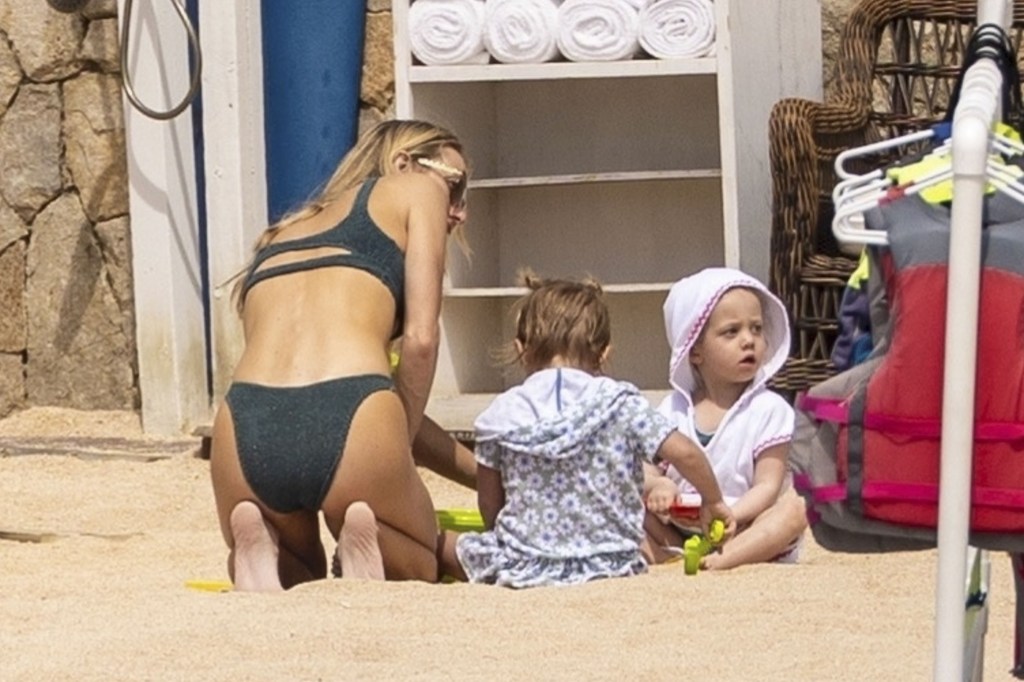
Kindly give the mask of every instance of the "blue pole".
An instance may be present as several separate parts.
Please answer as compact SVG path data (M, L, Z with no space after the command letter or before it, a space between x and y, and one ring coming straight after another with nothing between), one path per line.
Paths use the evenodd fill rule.
M309 198L320 185L327 180L341 158L354 144L358 132L359 98L365 31L366 0L261 0L262 45L264 80L264 108L269 220L274 221Z

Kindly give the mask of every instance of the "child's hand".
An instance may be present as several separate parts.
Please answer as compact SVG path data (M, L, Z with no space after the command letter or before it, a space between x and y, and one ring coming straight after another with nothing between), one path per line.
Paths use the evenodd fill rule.
M725 527L725 531L722 540L723 542L734 536L736 529L736 522L732 512L731 508L722 501L709 504L702 503L700 514L701 526L705 535L709 535L711 522L717 519L722 521Z
M646 505L647 509L654 514L666 519L670 508L675 501L678 494L678 490L676 484L670 479L666 477L661 477L652 484L647 494Z

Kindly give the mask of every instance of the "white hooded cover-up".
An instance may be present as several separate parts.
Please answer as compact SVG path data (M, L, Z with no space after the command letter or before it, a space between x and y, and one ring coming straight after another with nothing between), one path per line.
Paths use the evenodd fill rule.
M789 352L790 338L788 319L784 306L763 284L746 274L732 268L710 268L674 283L664 305L665 327L671 349L670 368L670 384L673 390L660 404L658 410L670 419L682 433L699 443L694 417L693 398L696 382L688 355L719 300L730 288L743 287L756 291L762 304L766 350L764 363L741 397L726 413L708 444L703 447L710 461L726 502L731 505L753 486L754 461L766 449L791 440L794 427L794 410L782 397L767 388L767 380L782 367ZM671 465L666 472L679 486L680 492L688 502L700 500L696 490Z
M470 581L517 587L574 584L598 578L632 575L647 571L639 549L643 537L642 460L650 461L675 427L655 411L634 385L568 368L542 370L529 376L523 384L500 394L476 420L476 460L485 466L500 471L506 499L492 531L460 534L456 544L458 557Z

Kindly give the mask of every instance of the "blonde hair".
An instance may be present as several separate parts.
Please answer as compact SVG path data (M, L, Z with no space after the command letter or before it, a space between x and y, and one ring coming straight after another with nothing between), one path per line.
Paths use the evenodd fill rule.
M531 290L515 304L516 324L515 338L521 346L521 353L513 347L509 354L529 371L547 366L558 355L572 366L592 372L599 372L611 343L611 329L610 316L601 285L593 278L587 277L580 281L565 279L544 279L527 270L519 274L520 282Z
M384 176L390 171L398 154L405 153L414 158L419 157L440 159L443 148L450 147L464 156L462 144L454 133L438 125L420 120L388 120L378 124L361 135L352 149L344 156L332 175L315 195L299 208L288 213L265 230L256 241L253 251L258 252L270 243L281 229L318 214L348 190L362 184L367 178ZM251 262L232 279L238 278L231 293L240 314L245 304L241 292L244 279L238 277L251 268ZM452 236L465 254L469 253L461 223L452 231Z

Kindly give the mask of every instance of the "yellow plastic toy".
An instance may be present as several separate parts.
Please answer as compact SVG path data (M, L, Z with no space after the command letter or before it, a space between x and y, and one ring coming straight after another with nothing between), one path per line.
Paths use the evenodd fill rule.
M220 593L225 592L230 592L233 588L233 583L229 580L205 579L191 579L185 581L186 587L199 591L216 592Z
M475 532L481 532L485 530L485 526L481 515L479 511L474 509L440 509L436 511L437 521L440 529L462 532L470 531Z
M686 540L683 547L684 569L686 575L696 575L699 571L701 559L716 548L723 541L725 528L723 520L716 519L710 524L708 535L694 535Z

